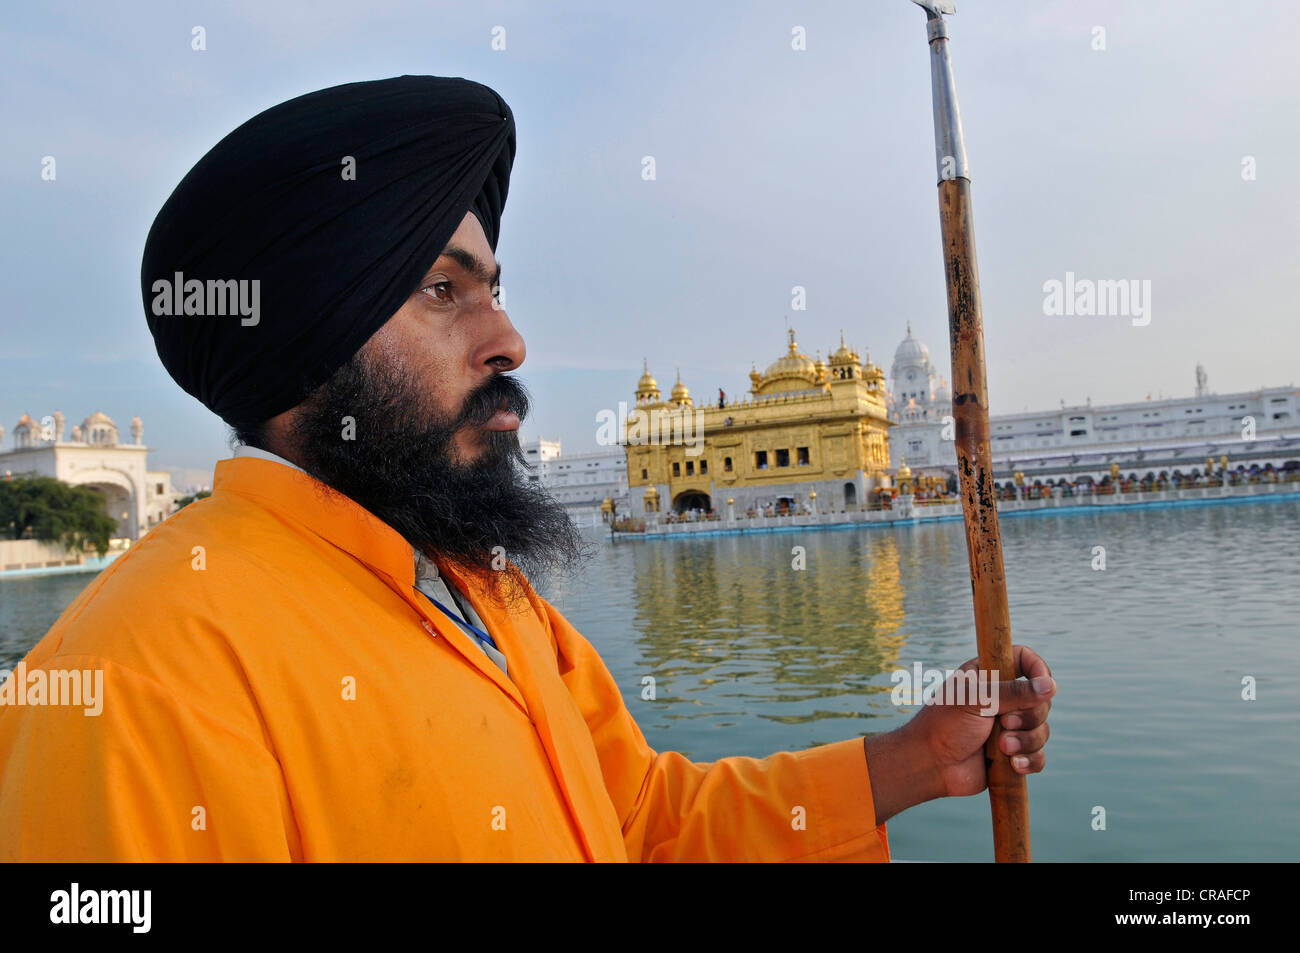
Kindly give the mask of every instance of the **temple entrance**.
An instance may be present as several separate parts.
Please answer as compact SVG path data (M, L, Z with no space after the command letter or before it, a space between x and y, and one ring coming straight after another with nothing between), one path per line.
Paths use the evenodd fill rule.
M844 499L846 507L856 505L856 487L854 483L847 481L844 485Z
M82 484L98 492L104 499L104 512L118 524L112 535L117 538L134 538L135 525L133 515L136 504L128 491L119 485L112 483L91 482Z
M712 512L711 500L708 494L691 489L680 494L674 499L673 509L676 514L684 514L694 509L704 513Z

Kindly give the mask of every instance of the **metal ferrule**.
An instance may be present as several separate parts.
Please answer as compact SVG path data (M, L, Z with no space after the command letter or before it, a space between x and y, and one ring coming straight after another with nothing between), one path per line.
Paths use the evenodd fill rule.
M948 49L948 36L946 24L942 17L927 18L927 27L931 56L933 106L936 152L936 170L939 182L956 178L971 179L965 147L961 119Z

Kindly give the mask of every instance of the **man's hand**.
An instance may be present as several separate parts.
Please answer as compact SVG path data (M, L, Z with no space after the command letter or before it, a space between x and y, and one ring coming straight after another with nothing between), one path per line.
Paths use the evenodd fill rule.
M1047 719L1056 687L1046 663L1030 648L1013 645L1015 673L1029 680L999 681L995 710L984 714L978 700L969 705L928 704L909 723L896 731L866 739L866 751L877 825L910 806L941 796L969 796L983 791L987 785L983 750L998 717L1004 730L999 739L999 749L1011 758L1014 771L1021 774L1039 773L1046 763L1043 748L1049 737ZM960 671L978 670L978 658L962 664Z

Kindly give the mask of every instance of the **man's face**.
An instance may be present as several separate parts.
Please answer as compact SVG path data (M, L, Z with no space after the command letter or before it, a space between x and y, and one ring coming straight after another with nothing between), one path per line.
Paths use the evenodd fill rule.
M516 369L523 363L526 351L524 341L512 325L504 309L494 307L494 291L501 273L478 218L471 212L466 214L442 253L423 278L419 289L372 337L365 347L371 358L405 370L422 385L421 392L435 414L451 420L462 413L467 397L494 375ZM452 444L456 461L468 464L480 458L486 449L486 431L517 431L521 420L508 409L484 423L470 422L458 430Z
M526 390L509 372L524 361L524 344L504 313L491 305L498 272L479 222L471 213L465 219L416 292L368 343L286 417L272 443L305 470L370 511L424 553L487 572L504 568L496 557L501 553L527 576L575 568L583 547L566 511L527 470L516 432L529 407Z

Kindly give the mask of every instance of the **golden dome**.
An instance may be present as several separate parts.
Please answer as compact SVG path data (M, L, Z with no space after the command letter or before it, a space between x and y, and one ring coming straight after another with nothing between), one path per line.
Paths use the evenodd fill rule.
M648 370L648 363L643 357L643 368L644 372L638 382L637 388L638 392L658 391L659 386L656 380Z
M681 380L680 375L680 370L678 369L676 383L672 389L671 394L673 402L688 402L690 399L690 394L688 389Z
M806 377L811 381L817 370L814 361L806 355L798 352L793 331L791 331L788 353L767 367L763 375L768 380L786 377Z
M788 353L767 367L755 385L755 392L775 393L805 390L818 386L818 369L816 364L808 355L799 353L793 330L788 330L789 338ZM755 377L751 373L751 381Z
M658 500L659 496L658 492L654 485L650 485L645 492L645 498Z
M28 414L24 413L17 423L16 428L25 426L34 428L38 426L37 422L32 418Z
M830 355L830 365L856 364L859 363L859 355L845 344L842 330L840 336L840 347Z
M905 458L901 458L900 462L900 466L897 472L897 478L900 480L904 480L909 478L912 476L912 472L906 463Z

